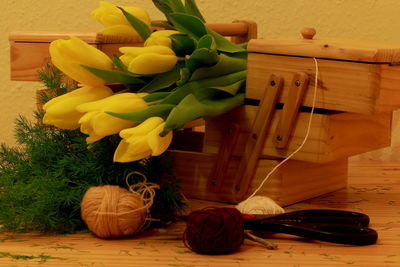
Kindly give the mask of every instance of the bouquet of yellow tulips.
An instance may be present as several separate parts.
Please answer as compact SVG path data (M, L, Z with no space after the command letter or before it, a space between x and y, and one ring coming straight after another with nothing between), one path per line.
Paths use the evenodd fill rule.
M170 145L174 131L183 127L186 123L199 118L207 119L222 114L243 103L246 74L247 54L244 46L235 44L208 28L194 0L187 0L183 3L179 0L152 0L156 7L165 14L167 20L163 25L166 30L152 31L150 18L144 10L136 7L119 7L111 3L100 1L100 7L92 12L92 17L104 25L103 34L127 36L139 36L144 42L144 47L120 47L121 56L109 58L106 54L73 36L68 40L56 40L50 44L50 53L53 64L70 77L82 85L80 88L48 101L44 106L45 114L42 122L64 129L78 129L88 136L86 140L88 144L95 142L106 136L119 134L122 139L114 154L114 162L128 162L162 154ZM125 85L126 90L115 94L106 83L117 83Z

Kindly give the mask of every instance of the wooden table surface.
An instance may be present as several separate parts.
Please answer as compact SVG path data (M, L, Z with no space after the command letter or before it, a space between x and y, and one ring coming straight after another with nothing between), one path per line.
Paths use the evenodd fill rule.
M371 227L377 230L379 234L378 244L374 245L361 247L317 242L284 235L274 235L272 240L279 246L277 250L268 250L256 243L246 240L239 251L230 255L214 256L207 256L195 254L186 248L180 239L181 234L184 228L184 224L175 224L164 230L160 230L125 239L109 240L98 239L87 233L81 234L49 236L34 234L0 234L0 266L88 266L92 267L109 266L139 266L143 267L154 266L192 267L255 266L282 266L295 267L316 266L320 267L331 266L361 266L366 267L389 266L400 267L400 162L351 162L349 170L349 184L347 189L339 191L287 207L286 211L307 208L335 208L362 212L368 214L371 218ZM210 204L202 202L193 202L193 208Z

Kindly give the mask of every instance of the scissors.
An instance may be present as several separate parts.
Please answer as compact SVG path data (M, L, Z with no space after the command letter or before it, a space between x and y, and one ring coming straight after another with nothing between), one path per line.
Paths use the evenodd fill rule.
M368 228L370 220L368 216L361 213L341 210L319 209L306 209L275 215L251 215L243 214L245 221L244 228L248 230L263 231L278 233L284 233L293 235L322 241L342 244L361 245L369 245L377 243L378 234L374 229Z

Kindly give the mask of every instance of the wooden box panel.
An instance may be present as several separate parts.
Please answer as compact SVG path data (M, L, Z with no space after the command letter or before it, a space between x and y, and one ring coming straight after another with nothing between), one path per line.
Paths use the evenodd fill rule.
M316 107L325 109L358 113L370 114L383 109L385 101L378 101L380 94L380 66L376 64L370 64L329 60L318 59L319 77L317 95ZM246 97L253 99L260 99L263 94L265 86L269 78L272 73L279 75L286 81L290 81L295 72L303 72L309 74L310 82L303 103L304 106L311 106L314 92L315 80L315 65L312 58L307 58L261 54L249 53L248 72L246 88ZM290 83L285 82L283 91L279 100L280 103L285 103ZM400 97L400 89L396 93ZM400 105L400 98L399 99L397 105Z
M376 42L359 42L352 40L320 39L313 40L297 39L290 40L251 40L248 47L249 53L247 85L246 97L258 100L262 97L265 85L272 73L282 76L285 81L290 81L295 72L303 72L309 75L310 81L303 103L304 106L311 106L312 102L316 68L313 56L317 59L319 72L318 87L316 107L325 109L358 113L367 114L392 111L400 107L400 67L398 63L400 59L400 44L383 44ZM287 83L279 101L283 103L286 102L289 83Z
M334 113L332 114L314 114L313 117L309 138L301 150L293 156L293 159L302 160L312 162L323 162L334 161L339 159L388 146L390 146L391 126L392 113L382 113L369 115L350 113ZM211 153L217 153L222 141L224 131L228 128L228 123L237 123L240 127L240 134L233 155L242 155L246 141L249 135L258 107L246 105L235 109L231 112L215 118L207 123L205 135L204 152ZM261 153L260 157L286 157L292 152L297 149L303 140L307 129L310 113L300 112L295 123L294 128L289 139L287 149L277 149L273 144L274 133L280 117L281 110L276 110Z
M347 159L342 159L337 161L323 164L313 163L291 160L284 163L267 181L257 195L262 195L267 196L275 200L279 204L284 206L291 204L337 190L345 187L347 182ZM182 180L183 193L189 198L192 198L222 202L237 203L245 199L239 198L235 188L234 178L238 168L240 157L232 157L223 183L219 190L214 190L209 184L214 166L218 162L216 154L181 151L169 151L174 160L174 169L178 178ZM260 159L257 166L254 176L247 191L246 197L252 193L258 187L265 177L280 161L276 160Z

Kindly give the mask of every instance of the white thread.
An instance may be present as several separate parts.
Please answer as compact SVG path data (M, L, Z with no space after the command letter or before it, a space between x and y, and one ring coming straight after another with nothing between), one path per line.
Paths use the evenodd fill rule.
M255 215L256 214L267 215L280 214L285 212L283 208L281 207L274 201L270 198L265 196L253 196L252 198L247 200L247 201L240 202L236 207L241 213L246 214L251 214Z
M318 84L318 78L319 74L318 63L315 57L313 59L315 63L315 77L314 94L312 104L312 108L311 110L307 129L306 134L301 145L286 158L272 169L267 175L262 182L258 188L245 200L243 202L248 200L256 195L258 192L263 186L270 176L281 166L298 152L300 151L306 142L308 138L311 128L312 120L314 112L315 107Z

